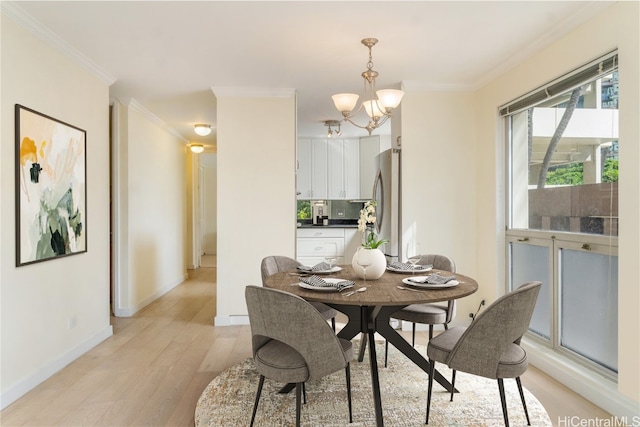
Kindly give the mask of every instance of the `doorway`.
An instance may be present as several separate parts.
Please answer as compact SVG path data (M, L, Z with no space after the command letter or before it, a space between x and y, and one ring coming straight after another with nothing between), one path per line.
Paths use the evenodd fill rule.
M217 153L204 153L200 155L199 181L200 209L200 267L217 267Z

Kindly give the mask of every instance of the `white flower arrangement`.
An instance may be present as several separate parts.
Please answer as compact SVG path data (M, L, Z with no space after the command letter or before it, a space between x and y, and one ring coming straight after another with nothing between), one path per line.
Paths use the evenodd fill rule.
M358 230L365 234L362 246L369 249L375 249L385 243L389 241L385 239L378 239L378 238L374 230L374 226L377 220L376 213L376 201L367 201L360 212L360 216L358 220Z

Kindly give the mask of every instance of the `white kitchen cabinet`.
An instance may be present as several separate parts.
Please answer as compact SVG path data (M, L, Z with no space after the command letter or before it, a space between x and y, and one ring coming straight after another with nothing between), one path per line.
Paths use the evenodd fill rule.
M333 200L356 199L360 198L360 158L359 153L360 147L358 139L333 139L328 139L328 163L327 174L328 198Z
M297 198L302 200L315 199L327 199L327 141L323 139L319 139L299 138L297 142L297 165L296 178Z
M344 139L344 157L345 195L345 199L360 199L360 149L360 144L358 139Z
M327 189L327 172L328 152L326 139L311 139L312 163L312 167L311 198L316 199L327 199L328 194Z
M312 178L311 174L312 168L312 163L311 140L302 138L297 140L297 149L296 153L297 159L296 182L297 194L297 199L311 199L312 183Z
M344 252L345 244L345 229L341 228L325 228L315 227L313 228L298 228L297 233L297 244L296 259L305 265L312 266L324 261L324 243L335 243L337 248L337 253L338 257L335 264L345 264Z
M328 139L328 163L327 174L328 194L328 198L333 200L340 199L344 199L344 147L343 140L331 138L332 139Z

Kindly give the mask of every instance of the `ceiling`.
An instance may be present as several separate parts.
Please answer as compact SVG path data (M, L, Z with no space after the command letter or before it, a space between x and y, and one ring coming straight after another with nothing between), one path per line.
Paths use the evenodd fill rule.
M439 90L468 90L480 87L611 4L600 1L410 1L285 1L281 2L259 1L42 1L12 2L2 1L2 7L59 46L79 57L111 82L110 93L111 98L133 99L164 122L187 142L198 142L215 147L216 101L212 88L275 89L296 89L298 134L302 136L326 136L325 120L341 118L330 98L333 93L348 92L362 93L363 84L359 73L365 70L369 53L359 40L373 36L380 41L373 49L374 69L379 72L377 88L399 88L401 83L411 87ZM195 123L212 123L214 131L207 137L199 137L192 131ZM345 136L365 135L367 131L345 124L342 129Z

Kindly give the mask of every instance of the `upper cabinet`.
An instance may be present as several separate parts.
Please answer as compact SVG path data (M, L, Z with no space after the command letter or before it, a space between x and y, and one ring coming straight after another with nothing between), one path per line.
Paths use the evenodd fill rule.
M321 139L299 138L297 144L297 198L302 200L315 199L342 200L363 199L371 199L374 182L378 169L378 158L380 150L379 136L369 136L371 137L339 139L335 138Z
M312 162L311 143L311 139L304 139L300 138L297 142L297 150L296 154L297 158L296 182L297 194L297 199L307 199L311 198L312 187L311 162Z
M299 138L297 144L297 199L327 199L327 177L328 145L326 140L318 139Z
M359 143L358 139L333 139L328 139L328 166L327 170L328 198L332 200L351 199L358 199L360 192L360 172Z

